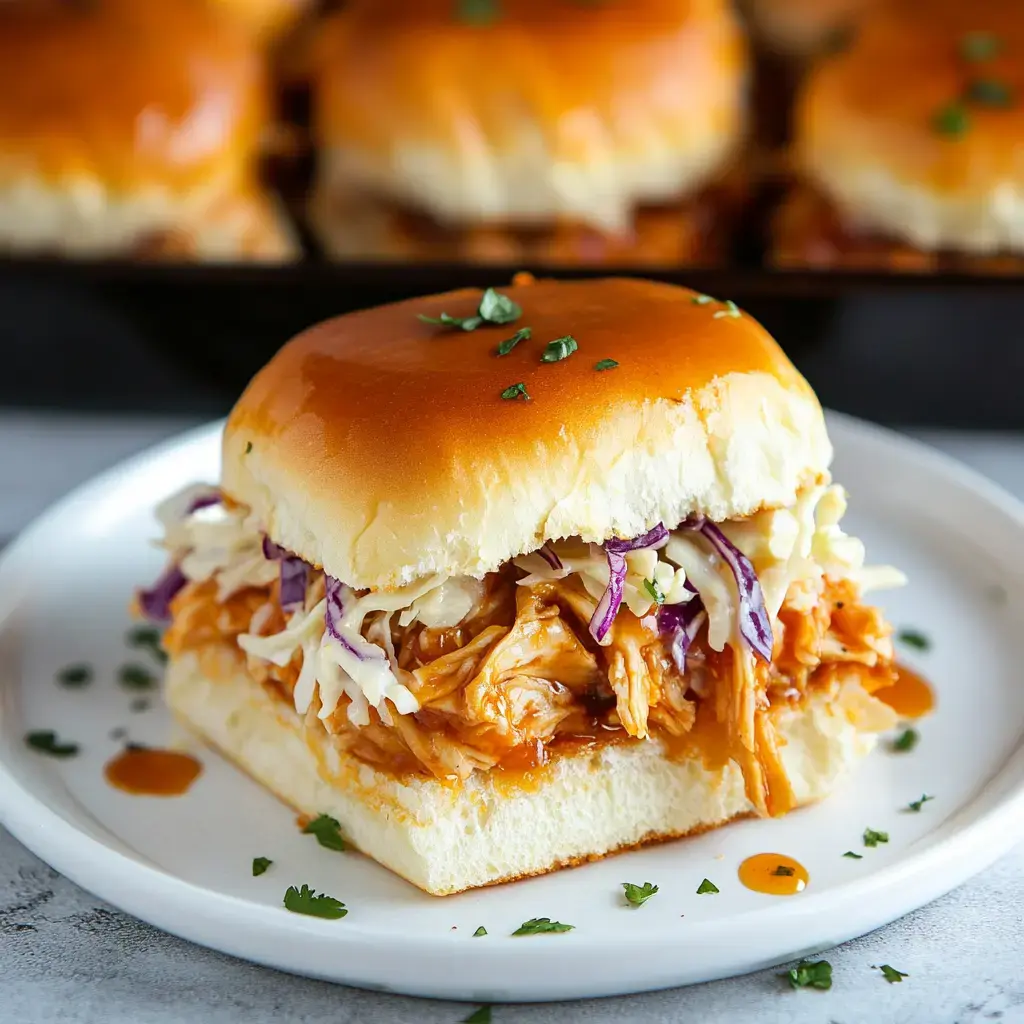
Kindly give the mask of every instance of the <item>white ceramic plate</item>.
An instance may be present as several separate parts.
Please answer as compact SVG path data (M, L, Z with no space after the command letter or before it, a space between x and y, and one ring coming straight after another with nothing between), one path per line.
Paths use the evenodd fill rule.
M775 821L753 821L541 878L449 898L431 898L356 853L331 853L297 830L292 812L211 751L201 752L206 771L187 796L176 799L134 798L107 786L101 766L121 745L108 734L119 725L137 742L166 744L172 726L157 701L149 711L131 712L132 697L115 681L118 665L141 658L123 645L131 588L156 574L162 557L146 543L154 534L153 503L187 482L218 476L218 425L187 434L115 469L62 501L22 536L0 562L0 814L5 825L30 848L81 886L154 925L199 943L281 969L370 988L477 1001L543 1000L607 995L685 984L763 968L826 948L886 923L947 891L992 862L1024 832L1024 700L1019 653L1024 597L1024 509L985 481L924 447L835 415L836 476L852 493L849 527L866 540L871 561L897 563L910 574L911 586L884 599L896 625L916 627L934 639L932 651L901 653L933 680L939 709L918 726L922 740L911 755L879 750L847 786L824 804ZM743 889L735 874L740 860L755 852L782 852L798 858L810 871L811 885L795 898L768 897ZM350 913L338 922L293 915L280 905L286 887L305 883L347 902ZM46 728L81 744L82 755L64 762L26 748L25 731ZM522 920L544 916L576 925L569 934L510 938ZM95 667L95 682L77 691L56 685L59 668L83 660ZM657 883L661 892L639 910L623 903L621 881ZM889 844L865 850L860 839L865 826L889 832ZM900 810L924 793L936 796L919 814ZM262 877L250 876L254 855L275 861ZM719 895L695 895L705 876L720 887ZM860 861L842 857L848 848L864 854ZM471 937L480 924L488 937Z

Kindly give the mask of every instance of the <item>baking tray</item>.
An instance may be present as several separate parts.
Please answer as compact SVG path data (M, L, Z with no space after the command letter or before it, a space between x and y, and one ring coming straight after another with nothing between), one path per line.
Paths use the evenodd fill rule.
M615 268L546 271L542 268L446 265L299 263L280 267L188 266L9 260L0 262L0 349L5 361L0 379L0 406L139 412L223 413L253 373L293 334L324 318L375 304L466 285L500 285L521 268L552 276L605 276ZM770 329L830 407L889 424L1022 429L1024 421L1019 382L1024 366L1024 281L1011 277L780 272L751 268L649 272L643 274L736 301Z

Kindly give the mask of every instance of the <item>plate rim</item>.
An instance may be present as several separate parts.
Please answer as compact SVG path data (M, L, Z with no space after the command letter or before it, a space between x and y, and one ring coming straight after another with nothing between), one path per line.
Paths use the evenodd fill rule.
M134 916L179 937L269 966L363 987L473 1001L483 998L480 993L460 994L442 983L429 993L422 985L385 985L351 976L316 974L255 953L244 942L208 937L229 922L240 938L249 928L284 939L295 937L326 943L339 955L356 946L364 954L423 958L425 942L446 956L462 946L468 936L442 931L427 938L398 931L306 918L190 881L126 853L83 831L25 786L8 766L0 744L0 821L17 840L76 884ZM781 927L793 918L817 918L840 914L848 921L857 905L871 906L883 896L884 914L860 913L877 921L853 931L843 925L827 946L865 932L951 890L996 861L1024 836L1024 740L1023 736L959 813L969 812L992 786L1008 781L1011 785L965 825L950 823L951 833L917 851L909 847L898 860L799 902L781 902L698 922L680 941L714 940L716 933L756 922L758 929ZM922 442L844 414L828 412L829 430L901 449L948 485L970 491L1008 516L1024 536L1024 503L978 472ZM9 570L53 523L82 501L170 452L203 442L223 427L221 419L168 438L86 481L40 514L0 556L0 601ZM524 969L550 957L546 942L525 943L495 933L488 943L474 945L474 960ZM622 939L605 931L567 935L566 958L622 950ZM640 957L665 944L660 928L650 936L630 936L630 955ZM515 1001L544 1001L572 998L569 988L535 998L514 990ZM637 984L627 990L637 992L689 983L671 980ZM188 905L194 927L183 927L175 905ZM628 991L620 986L597 991L588 983L581 997ZM911 898L899 899L899 885L915 881ZM743 973L727 969L704 979Z

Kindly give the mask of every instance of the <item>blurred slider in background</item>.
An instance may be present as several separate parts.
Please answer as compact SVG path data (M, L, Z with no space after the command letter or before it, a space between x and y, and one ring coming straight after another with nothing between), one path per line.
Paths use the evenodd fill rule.
M259 181L258 166L273 107L254 21L237 20L239 2L205 3L199 0L7 0L0 4L0 251L11 254L180 260L282 260L297 254L290 228ZM259 4L269 18L271 2Z
M601 3L563 0L351 0L321 28L313 61L313 131L319 157L310 220L325 249L332 257L524 263L692 266L723 262L730 254L732 231L749 184L742 166L747 120L748 53L738 18L727 0L615 0Z
M1024 4L1017 0L892 0L866 14L847 49L825 58L810 72L797 99L793 156L796 179L775 219L772 261L780 267L1020 273L1024 251Z

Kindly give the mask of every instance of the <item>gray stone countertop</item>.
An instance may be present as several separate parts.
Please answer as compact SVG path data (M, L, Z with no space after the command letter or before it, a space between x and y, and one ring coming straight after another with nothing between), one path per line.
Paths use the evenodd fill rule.
M57 874L0 829L0 1024L267 1024L271 1022L343 1024L450 1024L464 1020L473 1007L370 993L286 975L214 953L162 933L107 906ZM835 1024L1024 1022L1024 847L1019 847L983 875L936 902L883 929L826 954L835 971L831 992L792 991L771 972L665 992L584 1002L494 1007L493 1024L609 1024L625 1020L661 1024L734 1024L751 1021L767 1024ZM110 420L0 413L0 538L16 530L62 492L121 457L189 424L172 420ZM931 432L924 438L978 468L1020 496L1024 496L1024 437ZM889 963L910 974L902 984L887 984L872 964Z

